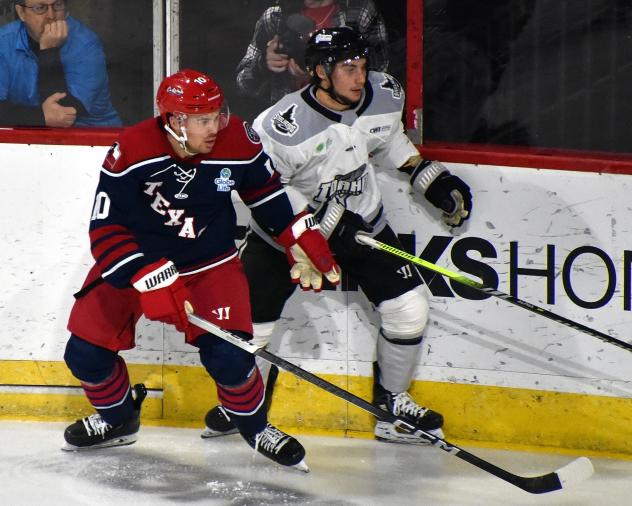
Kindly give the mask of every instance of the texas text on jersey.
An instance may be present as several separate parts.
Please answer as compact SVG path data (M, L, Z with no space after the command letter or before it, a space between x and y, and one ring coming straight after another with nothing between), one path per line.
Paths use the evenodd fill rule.
M237 191L244 202L269 228L269 234L278 235L292 218L293 214L287 203L279 177L255 133L244 121L233 115L227 126L218 133L215 146L210 154L198 155L184 160L176 156L164 133L160 118L147 120L125 130L109 151L103 164L90 223L91 248L104 279L115 286L126 288L132 275L143 266L161 258L170 258L183 275L212 267L237 255L234 238L236 215L231 199L231 190Z

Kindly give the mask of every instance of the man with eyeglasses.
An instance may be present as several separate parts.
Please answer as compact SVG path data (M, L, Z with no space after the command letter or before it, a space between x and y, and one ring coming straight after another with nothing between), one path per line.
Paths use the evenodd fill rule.
M0 28L0 122L5 125L18 126L80 127L89 126L119 126L121 121L111 102L103 48L96 34L77 20L68 15L66 0L16 0L15 5L17 20Z

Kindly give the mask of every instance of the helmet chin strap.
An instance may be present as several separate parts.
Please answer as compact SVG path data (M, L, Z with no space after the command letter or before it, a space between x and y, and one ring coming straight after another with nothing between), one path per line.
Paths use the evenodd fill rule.
M331 74L327 74L330 85L328 89L323 88L321 84L322 83L322 79L319 80L317 87L324 91L330 98L339 104L346 107L353 109L358 105L359 101L353 101L341 95L336 91Z
M332 99L338 103L351 109L355 108L360 101L353 101L337 93L332 82L331 90L324 90Z
M192 151L188 148L187 143L188 137L186 131L186 127L181 126L182 136L177 135L173 129L167 124L165 124L164 127L167 132L177 141L180 147L186 154L190 156L194 156L199 153Z

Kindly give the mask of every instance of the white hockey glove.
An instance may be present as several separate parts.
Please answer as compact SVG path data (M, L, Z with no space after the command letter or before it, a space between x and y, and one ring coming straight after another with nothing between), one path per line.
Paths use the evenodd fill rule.
M340 270L335 261L326 240L321 233L318 225L311 214L305 212L298 215L294 219L275 241L285 248L290 266L290 275L293 282L300 283L302 289L320 291L322 287L322 274L334 285L340 283Z
M436 161L423 160L420 158L411 160L417 162L416 166L412 169L410 183L415 190L423 194L430 203L443 211L443 219L446 224L452 227L461 226L463 222L469 218L472 208L472 196L469 186L458 177L451 174L444 165Z

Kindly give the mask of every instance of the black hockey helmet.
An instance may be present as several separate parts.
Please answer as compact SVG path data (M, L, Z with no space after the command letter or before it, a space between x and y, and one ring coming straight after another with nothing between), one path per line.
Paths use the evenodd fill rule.
M306 68L309 73L315 76L315 69L318 64L324 65L327 75L330 75L336 62L350 60L356 60L362 58L369 59L369 47L367 43L357 31L351 27L345 26L334 28L324 28L313 33L308 42L305 57Z

